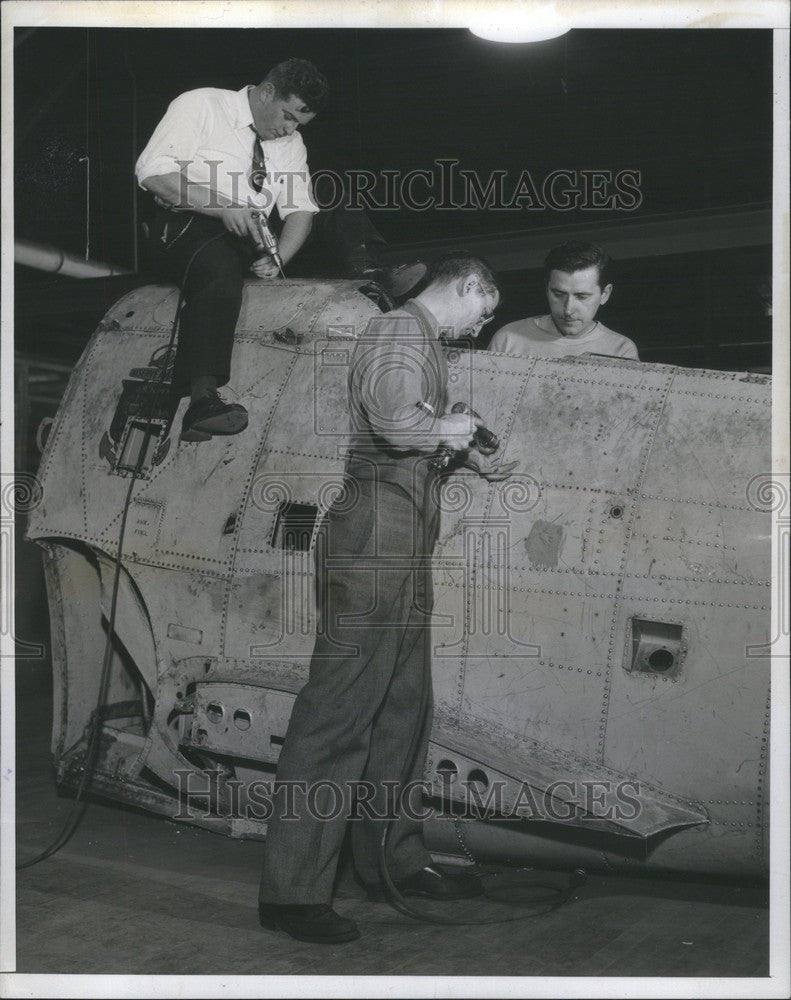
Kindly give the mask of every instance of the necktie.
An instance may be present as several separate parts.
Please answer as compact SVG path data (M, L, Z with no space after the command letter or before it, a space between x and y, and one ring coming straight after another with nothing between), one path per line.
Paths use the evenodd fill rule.
M256 192L261 192L263 183L266 178L266 162L261 140L252 125L250 127L254 133L254 139L252 155L252 167L250 179L251 185Z

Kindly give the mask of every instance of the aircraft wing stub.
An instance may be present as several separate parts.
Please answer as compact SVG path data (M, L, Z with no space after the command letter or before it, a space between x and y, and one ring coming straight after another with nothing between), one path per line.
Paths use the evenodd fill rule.
M710 823L708 815L698 803L688 802L648 784L636 776L614 770L598 762L522 737L514 737L512 745L496 742L472 718L455 727L437 718L434 725L426 772L435 792L458 802L517 818L540 819L646 839L662 832Z

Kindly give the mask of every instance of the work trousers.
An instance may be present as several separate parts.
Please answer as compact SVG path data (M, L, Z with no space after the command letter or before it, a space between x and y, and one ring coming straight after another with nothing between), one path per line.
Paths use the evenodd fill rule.
M249 266L261 253L250 241L227 232L219 219L192 213L177 213L157 208L150 229L151 264L158 279L184 286L184 305L180 321L172 387L178 396L189 395L191 380L197 376L214 376L219 387L229 381L234 334L241 306L243 281L252 277ZM353 277L377 263L376 250L386 244L362 209L349 209L342 205L314 216L312 231L307 244L285 271L288 277L312 276ZM197 250L186 279L183 285L186 267ZM208 239L213 241L199 250Z
M214 376L219 387L229 381L234 334L241 307L243 281L250 276L250 264L260 253L251 242L227 232L219 219L192 213L176 213L158 209L151 230L153 265L159 279L183 286L184 304L180 319L172 388L178 396L189 395L191 380L197 376ZM192 258L185 283L185 269Z
M356 784L360 782L374 817L386 815L399 781L422 782L432 716L432 698L427 633L432 600L429 560L436 524L424 535L422 517L405 493L390 485L359 481L357 503L348 503L348 496L331 509L320 530L317 557L320 623L308 680L296 699L277 769L276 809L268 825L260 893L261 903L321 903L330 902L339 856ZM432 861L422 842L420 818L402 814L390 832L388 872L396 879L421 869ZM360 809L361 818L351 818L354 865L363 882L373 885L379 883L379 846L385 821L369 817ZM290 819L285 816L285 786L294 790ZM423 807L419 793L410 797L414 806Z

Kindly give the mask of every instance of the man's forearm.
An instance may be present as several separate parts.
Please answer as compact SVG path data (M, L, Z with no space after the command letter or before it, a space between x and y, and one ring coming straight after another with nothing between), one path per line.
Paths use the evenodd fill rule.
M312 217L313 213L296 211L288 215L284 221L279 240L279 251L284 264L293 258L304 244L312 228Z
M191 182L178 171L172 173L147 177L141 182L142 186L156 197L176 210L189 211L215 216L220 214L223 209L237 204L231 198L216 191L209 186Z

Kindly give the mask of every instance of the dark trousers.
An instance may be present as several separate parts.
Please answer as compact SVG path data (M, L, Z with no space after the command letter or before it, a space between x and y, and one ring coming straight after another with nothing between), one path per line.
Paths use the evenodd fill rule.
M191 380L197 376L214 376L219 387L229 381L234 334L240 311L243 281L251 276L250 265L260 253L249 241L227 232L219 219L192 213L176 213L157 208L150 230L151 265L158 279L182 286L185 270L195 252L183 290L185 300L180 322L172 388L180 396L189 394ZM361 209L340 207L314 215L312 231L307 244L285 271L287 277L315 276L354 277L375 261L373 248L385 242Z
M250 242L227 232L219 219L191 213L177 213L158 209L150 233L153 267L159 279L183 286L184 304L180 320L172 389L180 396L189 394L191 380L197 376L215 376L219 387L229 381L234 334L241 307L243 281L250 276L249 266L259 253ZM184 274L190 260L189 274L184 284Z
M409 498L398 489L380 485L377 497L372 483L361 482L359 501L348 511L333 508L321 528L317 556L321 624L311 660L309 678L296 699L278 766L274 813L268 824L260 897L262 903L326 903L331 899L337 864L357 781L364 783L371 815L351 819L354 864L364 883L379 882L379 847L384 821L374 818L386 814L399 780L422 781L432 717L431 677L426 640L431 601L430 571L420 556L430 554L431 541L423 539L422 522ZM420 819L403 813L391 831L389 872L395 879L417 871L432 861L422 842ZM285 784L295 791L290 819L286 813ZM419 807L422 798L416 793L411 800Z

